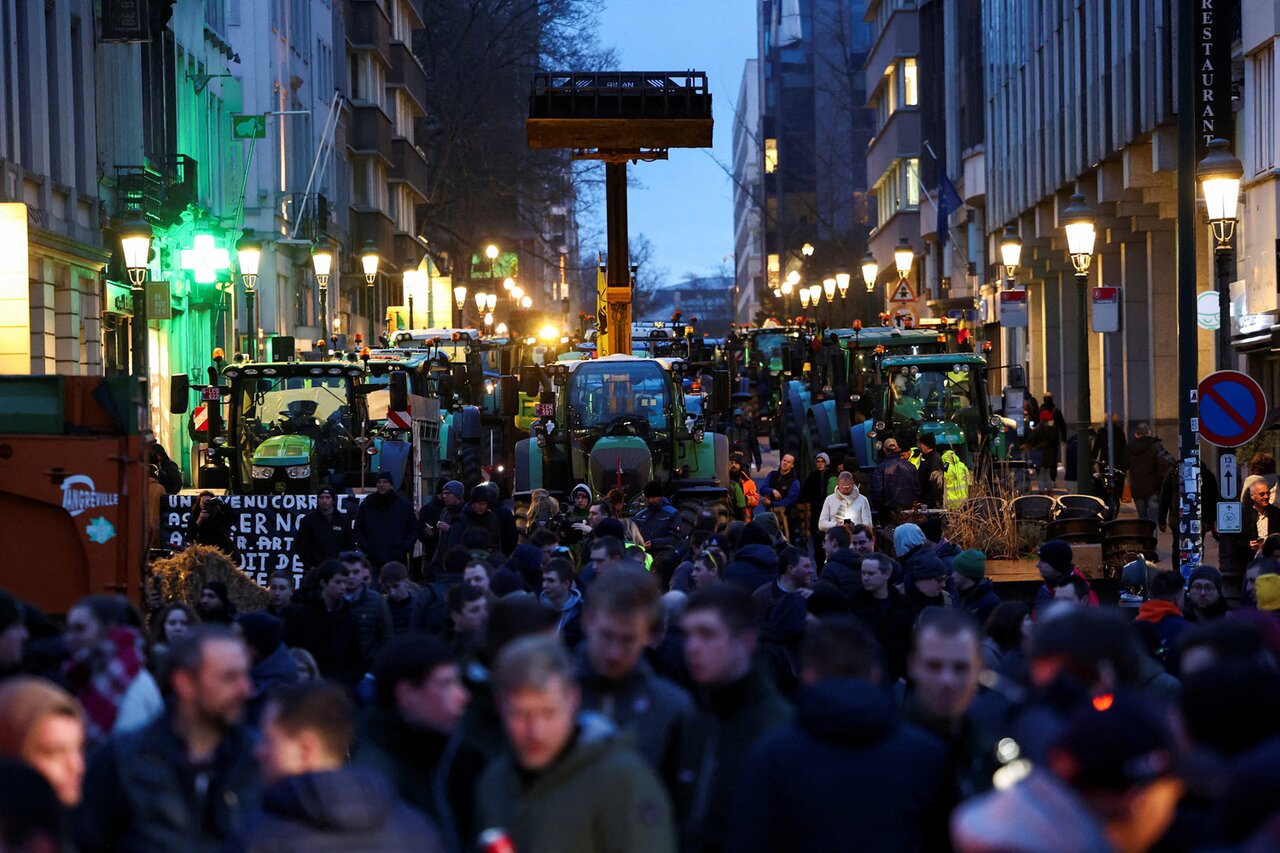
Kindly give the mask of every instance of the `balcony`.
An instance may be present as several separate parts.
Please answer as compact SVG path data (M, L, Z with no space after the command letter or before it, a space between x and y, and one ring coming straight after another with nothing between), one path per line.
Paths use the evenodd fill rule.
M354 153L372 156L379 156L391 163L393 158L392 141L392 121L381 108L373 104L353 105L353 113L349 146Z
M353 207L351 213L351 238L349 245L361 248L367 240L373 242L377 247L381 257L389 259L397 258L395 236L395 222L380 210L369 208L358 209Z
M405 138L399 137L392 140L392 162L389 181L393 183L400 182L407 183L421 198L426 199L427 179L427 163L420 151Z
M402 42L393 42L390 46L390 67L386 80L388 88L403 88L423 112L425 112L424 98L427 91L426 75L408 45Z
M374 50L387 57L390 41L390 23L386 15L375 0L349 0L349 17L347 21L347 40L350 46L357 49Z
M899 57L920 55L919 14L915 9L898 9L893 12L884 29L876 40L864 66L866 78L865 83L867 93L874 93L887 68Z
M147 164L116 166L116 209L118 218L141 218L155 225L168 226L176 223L187 206L199 201L198 161L185 155L174 155L169 157L149 158Z
M870 185L874 185L895 160L920 156L921 144L921 118L918 108L909 107L896 110L880 131L869 143L866 155L867 173Z
M297 229L297 238L313 242L329 233L330 217L330 207L328 198L321 194L311 194L295 193L285 196L283 203L283 211L286 220L289 224L288 232L291 237L300 216L301 222Z

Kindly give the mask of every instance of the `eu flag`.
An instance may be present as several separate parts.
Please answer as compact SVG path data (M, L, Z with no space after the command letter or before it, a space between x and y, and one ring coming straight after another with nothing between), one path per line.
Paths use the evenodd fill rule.
M963 207L963 201L958 192L944 171L939 167L939 180L938 201L936 210L937 216L936 230L939 235L940 243L945 244L949 237L949 215Z

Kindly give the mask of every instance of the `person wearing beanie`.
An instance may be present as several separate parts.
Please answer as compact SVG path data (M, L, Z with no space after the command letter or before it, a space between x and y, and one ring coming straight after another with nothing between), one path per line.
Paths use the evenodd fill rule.
M511 554L520 540L514 512L503 504L501 488L498 483L490 481L484 484L489 497L488 508L490 513L494 515L498 524L499 536L499 550L504 554Z
M927 560L939 559L934 543L928 540L921 526L913 523L905 523L897 526L894 530L893 539L895 556L900 566L901 574L894 577L893 581L896 585L901 583L905 591L911 588L916 565ZM944 575L946 574L946 563L943 561ZM944 577L944 589L946 585Z
M295 684L298 678L298 666L283 641L284 625L281 620L265 611L255 611L242 614L236 620L250 653L251 663L250 675L253 685L253 693L246 708L245 719L250 725L256 725L271 692L281 686Z
M593 496L590 487L584 484L579 484L574 486L570 494L570 501L565 513L570 522L585 522L591 505Z
M547 556L541 549L526 542L516 546L504 565L515 571L521 576L524 586L531 590L537 590L541 588L543 576L543 565Z
M1257 606L1259 610L1274 612L1280 611L1280 574L1262 574L1257 578L1256 587Z
M1078 576L1087 583L1087 579L1073 566L1073 554L1070 544L1059 539L1045 541L1039 548L1037 568L1044 583L1036 595L1033 607L1037 609L1053 600L1055 589L1067 582L1067 577ZM1099 602L1096 593L1089 587L1089 606L1098 606Z
M316 508L305 514L299 523L295 545L305 571L309 571L328 559L335 559L344 551L352 550L355 546L352 516L337 508L337 492L333 487L325 485L319 489L316 499Z
M1027 443L1031 463L1037 475L1037 491L1042 494L1052 494L1056 484L1060 437L1053 413L1045 410L1040 411L1038 421L1032 431Z
M417 538L422 544L427 563L432 566L438 566L443 556L450 527L459 521L465 501L465 487L459 480L449 480L440 485L435 497L420 508L417 514Z
M646 504L634 517L641 534L645 549L653 556L656 563L661 567L669 563L674 549L684 541L685 534L678 511L664 495L662 483L653 479L643 488ZM669 576L675 565L671 564L662 575Z
M228 624L234 623L236 616L236 606L230 601L228 587L223 581L211 580L204 584L195 610L203 623Z
M823 451L814 456L813 469L805 478L802 484L800 494L800 503L808 508L808 532L815 557L815 565L819 571L822 565L822 533L824 529L819 526L826 498L836 490L836 472L831 468L829 455Z
M903 576L907 578L904 592L917 616L928 607L950 608L952 604L945 590L946 569L941 560L929 550L916 559L911 572Z
M744 526L731 562L726 566L722 575L722 580L738 586L750 594L763 585L772 583L778 575L778 561L775 541L769 532L762 516Z
M1188 621L1194 623L1212 621L1224 617L1229 609L1222 588L1222 576L1218 569L1212 566L1203 564L1196 567L1189 576L1186 599L1183 614Z
M465 544L464 537L472 530L481 531L488 548L502 550L502 521L493 510L493 497L486 483L475 485L471 490L469 502L463 507L457 519L449 529L443 551Z
M30 676L19 676L0 683L0 755L19 759L38 771L49 782L63 806L74 807L80 802L84 770L85 726L83 713L79 704L71 694L47 679Z
M986 578L985 554L981 550L969 549L961 552L955 556L952 562L953 574L958 595L958 606L974 616L980 624L985 624L987 619L1001 601L990 580Z
M375 492L366 496L357 508L354 524L354 534L357 546L368 558L372 565L379 567L388 562L406 562L418 536L417 518L411 503L395 491L392 477L389 472L382 471L377 475Z

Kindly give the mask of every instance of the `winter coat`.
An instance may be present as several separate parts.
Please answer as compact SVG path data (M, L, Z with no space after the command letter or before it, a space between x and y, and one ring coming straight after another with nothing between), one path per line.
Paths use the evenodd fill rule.
M413 595L397 601L389 596L385 596L392 621L393 635L397 637L410 631L413 609Z
M232 530L232 520L225 506L213 509L202 523L199 519L200 511L198 506L193 505L190 512L183 545L199 544L217 548L229 556L235 552Z
M983 578L973 587L958 594L959 606L974 616L980 625L985 624L992 611L1000 604L1001 600L995 591L992 583L989 579Z
M467 849L467 843L486 827L475 826L475 788L486 762L485 757L456 732L451 734L412 724L396 710L374 707L364 716L352 755L352 765L379 772L391 782L395 795L430 819L438 831L444 848L452 853Z
M944 469L944 503L947 508L957 508L965 502L968 498L972 481L972 473L954 450L948 449L941 456Z
M833 491L837 476L832 473L832 469L828 468L824 471L813 470L807 475L802 484L799 500L808 506L810 511L810 526L811 532L818 530L818 520L826 498Z
M777 579L767 584L763 584L752 593L752 602L755 621L758 627L762 627L766 624L775 605L788 592L779 586L778 580Z
M870 487L870 497L879 510L885 512L909 508L921 499L920 484L917 470L910 462L898 455L889 455L872 472Z
M856 524L872 525L872 520L870 504L866 497L861 494L855 485L853 491L847 496L837 490L826 497L822 505L816 524L818 530L824 532L847 521Z
M736 584L751 593L761 585L777 578L778 570L777 554L772 547L760 544L745 545L738 550L733 561L726 566L723 575L723 580Z
M676 792L677 800L688 804L689 818L682 850L699 853L732 849L723 845L733 809L733 799L749 749L763 734L792 719L792 708L776 691L763 673L754 670L733 683L705 689L699 694L699 703L705 712L698 720L698 731L691 742L694 752L680 765L693 771L681 775L681 785Z
M349 604L344 601L338 609L332 612L327 609L321 595L317 593L300 603L299 607L288 614L284 634L287 646L304 648L312 654L323 677L352 686L364 675L358 626Z
M1135 618L1134 624L1148 653L1170 673L1177 676L1180 663L1178 649L1178 642L1181 635L1191 624L1182 614L1181 609L1172 601L1153 599L1142 603Z
M354 525L354 536L359 547L367 556L375 569L391 561L406 562L417 538L418 528L416 516L409 501L395 493L384 495L373 493L365 497L357 510Z
M876 638L884 653L889 681L906 676L906 661L915 619L915 612L910 603L903 594L891 586L888 591L888 599L878 600L864 590L853 596L850 603L851 612Z
M634 748L668 786L673 788L677 780L679 759L687 748L686 739L690 736L696 716L694 702L688 693L674 683L658 675L642 658L629 674L617 681L606 678L595 671L584 653L579 668L579 681L582 693L581 706L584 711L596 712L606 718L623 733L631 736Z
M799 502L801 484L796 470L792 469L790 473L786 475L777 470L771 472L766 478L766 485L765 489L771 500L770 507L782 509L793 506ZM773 490L779 491L781 497L775 499L771 496Z
M949 798L946 750L932 735L898 720L890 694L855 678L830 678L799 690L795 721L761 738L750 750L740 780L724 849L740 853L824 853L835 850L882 851L927 851L946 849ZM826 796L815 796L815 792L857 792L857 796L841 798L837 808Z
M1175 466L1176 462L1157 437L1145 435L1134 439L1128 446L1126 453L1128 464L1130 490L1135 498L1150 499L1158 494L1169 471Z
M931 508L941 508L944 502L945 490L945 471L940 454L936 449L922 455L919 466L918 473L920 484L920 500L927 506Z
M657 554L670 551L682 543L683 535L679 512L665 497L657 506L647 505L636 514L635 521L645 542L650 543L649 548L650 552Z
M1040 421L1033 430L1028 444L1029 448L1034 455L1035 468L1039 470L1046 470L1056 472L1058 462L1059 434L1057 429L1052 422Z
M394 629L390 610L384 596L372 589L362 588L354 598L348 599L349 610L355 622L359 643L362 672L367 672L372 669L373 661L381 647L394 636Z
M501 521L495 512L487 511L482 514L476 514L468 503L450 526L447 537L438 556L441 556L452 548L463 544L464 536L469 530L476 529L484 531L490 550L501 547Z
M556 611L559 615L557 626L557 634L567 649L575 649L583 640L583 631L581 621L583 602L582 594L576 589L570 588L568 598L564 605L557 607L544 593L540 594L539 599L544 606Z
M1127 458L1127 441L1124 428L1118 423L1113 426L1113 433L1115 442L1114 457L1114 467L1120 471L1128 471L1129 466ZM1105 421L1097 430L1092 449L1092 459L1105 464L1107 460L1108 436Z
M228 728L214 755L202 798L198 790L195 769L188 763L186 743L175 733L171 715L166 712L142 730L114 738L91 756L85 778L84 799L76 820L76 840L81 851L124 853L179 850L192 853L217 853L240 829L246 815L256 809L261 792L258 764L254 758L248 733L241 727Z
M862 557L850 548L843 548L835 550L824 564L821 575L821 579L834 585L843 593L846 599L851 601L853 597L864 589L861 580L861 571Z
M952 814L952 843L957 853L984 853L997 850L1024 853L1112 853L1113 849L1102 828L1091 815L1092 811L1070 788L1046 771L1034 768L1030 774L1012 787L993 791L964 803Z
M350 514L335 509L327 518L319 508L307 513L300 521L295 542L296 553L306 569L312 569L327 559L337 559L341 552L355 549L355 539Z
M256 726L268 698L275 689L282 686L296 684L298 675L298 666L286 645L281 641L271 653L252 665L250 674L253 684L253 692L246 710L245 720L249 725Z
M601 850L622 853L669 853L677 848L670 804L661 784L643 760L627 746L612 725L598 715L581 714L577 735L565 752L545 771L529 779L509 752L490 764L479 783L478 807L481 827L504 827L517 851L554 851L558 853L596 853Z
M504 505L490 505L489 513L497 518L499 534L498 539L501 552L506 555L510 555L519 543L519 533L514 513Z
M789 699L793 697L799 686L800 668L800 646L807 624L807 597L797 592L783 593L771 610L759 633L759 639L755 655L755 663L768 675L779 692Z
M447 596L447 587L441 582L424 583L413 596L410 610L409 631L419 631L441 637L445 636L451 624L448 613Z
M384 851L388 853L441 853L445 850L435 830L423 815L402 802L391 785L382 775L364 768L344 767L334 771L301 774L284 778L265 790L261 809L251 820L239 842L229 846L230 850L245 853L345 853L349 851Z

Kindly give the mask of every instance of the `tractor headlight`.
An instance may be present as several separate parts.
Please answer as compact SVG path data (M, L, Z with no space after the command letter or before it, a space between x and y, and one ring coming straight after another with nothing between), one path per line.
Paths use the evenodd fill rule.
M273 476L275 469L267 466L255 466L252 467L252 477L255 479L269 479Z
M311 468L308 464L301 466L291 466L286 469L287 477L294 479L301 479L310 477L311 473Z

